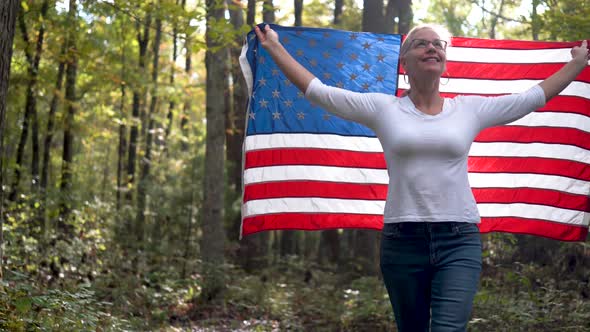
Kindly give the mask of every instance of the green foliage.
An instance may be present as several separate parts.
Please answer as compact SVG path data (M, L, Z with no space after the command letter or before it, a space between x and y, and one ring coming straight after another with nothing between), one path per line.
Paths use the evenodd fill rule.
M454 36L466 36L471 29L470 23L467 19L472 9L472 5L469 2L456 0L439 0L435 1L431 1L428 10L429 14L424 21L430 23L440 24L448 28L449 32Z
M545 11L541 14L542 26L542 30L548 33L548 38L552 40L581 40L588 39L588 33L590 30L590 23L588 20L590 13L590 3L587 1L565 0L555 1L547 0L542 2L545 6Z
M0 330L17 331L54 331L58 330L67 331L97 330L104 331L121 331L130 328L130 322L124 319L115 317L111 314L112 307L111 303L99 301L88 284L81 284L75 287L58 289L48 289L39 286L39 283L20 273L9 271L5 280L0 282Z
M590 285L586 282L571 279L565 274L561 275L559 279L547 278L541 279L543 275L547 275L548 268L541 268L533 264L490 268L484 275L481 282L481 288L475 298L474 309L470 326L473 331L505 331L509 330L530 331L586 331L590 326L589 320L590 306L587 296Z
M359 8L354 0L345 0L341 17L341 22L338 26L334 26L333 21L334 2L326 0L313 0L309 2L306 2L303 8L302 20L304 26L335 28L353 31L361 31L362 15L362 9ZM279 22L279 24L283 24L290 25L288 23Z

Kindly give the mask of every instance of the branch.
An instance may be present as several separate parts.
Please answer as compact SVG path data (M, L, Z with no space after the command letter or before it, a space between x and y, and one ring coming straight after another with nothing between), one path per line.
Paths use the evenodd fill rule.
M472 0L471 3L477 6L483 11L497 18L501 19L505 21L510 21L519 23L524 24L529 24L529 22L521 20L510 18L504 16L491 11L487 9L474 0Z

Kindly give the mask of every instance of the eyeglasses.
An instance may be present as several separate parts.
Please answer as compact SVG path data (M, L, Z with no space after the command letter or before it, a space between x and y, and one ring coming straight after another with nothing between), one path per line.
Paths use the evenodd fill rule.
M427 48L429 44L432 44L435 49L446 51L447 41L438 39L431 41L423 39L413 39L411 42L412 48L417 49L422 49Z

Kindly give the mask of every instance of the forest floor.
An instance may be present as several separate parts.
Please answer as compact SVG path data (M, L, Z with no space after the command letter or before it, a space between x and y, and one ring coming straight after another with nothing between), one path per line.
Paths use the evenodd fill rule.
M170 262L152 263L152 268L139 275L131 273L123 258L115 259L97 271L85 270L91 264L74 266L63 263L57 279L52 279L52 265L17 264L8 256L4 279L0 281L0 331L237 331L396 331L395 324L387 293L379 276L368 276L353 265L330 265L307 261L297 256L274 258L272 264L249 274L236 265L225 265L226 287L222 301L208 305L198 301L203 277L196 272L184 277L178 271L181 264ZM484 267L468 330L475 331L590 331L590 248L587 243L578 243L556 252L549 263L522 262L510 253L504 257L492 256L492 250L484 250ZM187 271L198 271L198 260L187 266ZM71 248L80 248L76 243Z

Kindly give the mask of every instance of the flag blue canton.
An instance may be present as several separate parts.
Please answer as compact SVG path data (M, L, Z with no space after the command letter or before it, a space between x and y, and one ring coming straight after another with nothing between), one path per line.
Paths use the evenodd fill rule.
M402 36L361 32L351 32L327 29L311 28L288 28L275 25L270 25L279 35L282 44L295 59L326 84L358 92L377 92L395 95L397 86L399 54ZM276 65L268 53L263 49L252 30L247 36L248 48L246 56L253 74L253 85L248 114L247 135L278 133L307 133L375 137L371 130L359 124L336 117L306 100L303 93L296 88L284 75Z

